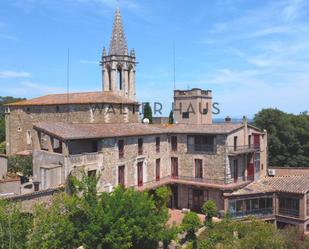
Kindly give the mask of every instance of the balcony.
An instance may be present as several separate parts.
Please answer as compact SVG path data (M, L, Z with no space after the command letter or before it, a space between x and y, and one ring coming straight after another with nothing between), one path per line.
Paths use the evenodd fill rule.
M252 153L258 150L258 148L253 146L254 145L239 145L237 146L226 146L228 154L231 155L237 155L241 154Z
M188 144L187 147L187 151L190 153L211 153L215 152L215 146L212 144Z
M273 208L262 208L264 209L259 209L247 211L231 212L229 213L232 218L243 218L247 216L263 217L264 216L272 216L273 214Z
M74 155L70 155L69 157L69 161L71 165L76 166L83 166L91 164L96 163L100 160L100 153L96 152L92 153L86 153Z
M299 216L299 209L291 209L283 208L279 208L278 213L279 215L288 216L294 217L298 218Z
M143 186L134 185L136 186L133 186L137 189L142 191L148 189L152 189L168 184L174 184L193 185L203 187L208 187L215 188L223 190L232 190L237 189L244 186L248 184L250 182L231 183L227 184L224 179L199 178L188 176L182 176L168 175L163 177L162 177L158 180L154 179L150 181L146 182L143 182Z

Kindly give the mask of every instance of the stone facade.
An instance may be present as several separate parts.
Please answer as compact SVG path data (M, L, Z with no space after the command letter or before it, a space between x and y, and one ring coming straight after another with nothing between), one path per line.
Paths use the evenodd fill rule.
M234 137L244 137L244 132L250 133L255 132L262 140L265 135L254 128L248 127L246 123L241 128L227 134L217 134L167 133L162 131L162 134L148 135L137 135L118 137L113 137L60 141L63 145L62 154L55 152L52 146L47 146L49 151L38 149L34 150L34 180L40 183L40 189L52 188L65 183L69 174L79 175L79 171L95 172L101 176L97 187L101 191L110 191L119 184L120 166L123 170L123 184L127 187L133 187L140 190L151 189L163 185L171 185L174 195L174 199L171 204L172 207L183 208L189 208L199 211L203 202L209 199L215 200L219 208L223 210L223 194L241 187L254 179L264 176L261 170L254 172L254 177L249 179L247 172L248 163L254 160L254 153L266 154L266 150L260 142L260 148L250 149L246 139L239 139L239 142L234 149ZM194 136L199 137L204 136L211 137L211 146L206 147L207 151L193 150L190 141ZM173 173L173 167L172 162L173 158L177 158L177 174ZM141 183L138 179L138 165L142 165L142 172ZM201 162L201 175L197 174L197 161ZM157 159L160 160L159 176L156 174ZM238 160L236 178L234 172L235 168L233 164L234 160ZM142 138L142 151L139 152L139 142ZM119 151L120 140L124 150ZM48 141L53 141L56 137L51 137ZM145 124L141 126L152 126ZM178 143L173 145L173 141ZM37 147L42 148L42 145Z
M196 88L189 90L174 90L174 106L173 110L174 112L174 118L176 123L187 124L212 124L212 92L209 90L204 90Z
M101 103L97 104L80 104L70 105L68 111L68 105L62 105L18 106L9 106L10 111L6 113L6 145L7 154L11 155L24 150L32 150L32 138L31 136L33 124L39 122L61 122L66 121L70 123L119 123L138 122L139 117L138 114L138 106L133 104L114 104Z

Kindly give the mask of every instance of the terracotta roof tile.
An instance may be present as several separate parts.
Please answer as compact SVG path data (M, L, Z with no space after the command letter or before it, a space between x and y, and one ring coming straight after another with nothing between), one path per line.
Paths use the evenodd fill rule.
M132 104L137 102L126 97L110 92L97 91L99 92L87 92L73 93L69 93L69 98L67 94L54 94L42 96L40 97L7 104L9 106L23 106L44 105L60 105L69 103L72 104L78 104L101 103L115 103Z
M84 139L110 137L140 136L144 135L172 133L176 134L180 133L191 134L223 134L228 133L243 126L242 124L225 124L199 125L157 125L137 123L118 123L106 124L88 123L84 124L78 123L46 122L34 123L34 127L48 134L50 134L65 140Z
M239 190L232 193L231 195L242 195L255 194L271 192L282 192L291 193L304 194L309 191L309 175L291 175L287 176L266 177L259 180L251 183L245 187Z

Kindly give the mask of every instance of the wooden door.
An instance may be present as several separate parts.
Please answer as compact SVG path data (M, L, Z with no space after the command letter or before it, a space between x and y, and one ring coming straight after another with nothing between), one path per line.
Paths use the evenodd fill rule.
M156 159L156 181L159 181L160 179L160 159Z
M254 178L254 164L252 163L248 163L247 168L247 176L249 180L253 180Z
M260 135L258 134L253 134L254 138L254 148L259 149L260 147Z
M137 167L138 184L138 186L142 186L143 184L143 162L138 162Z
M195 189L193 189L193 205L192 210L196 212L201 212L201 208L204 202L204 195L203 190Z
M125 166L123 165L121 166L119 166L118 171L118 184L122 186L125 186Z
M171 174L172 178L177 178L178 176L178 158L171 158Z

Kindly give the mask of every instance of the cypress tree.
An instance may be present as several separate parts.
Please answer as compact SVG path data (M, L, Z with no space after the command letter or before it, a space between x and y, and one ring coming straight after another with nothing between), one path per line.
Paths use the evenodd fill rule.
M144 112L143 121L145 118L149 119L149 123L152 123L152 110L150 105L149 102L147 102L144 107Z

